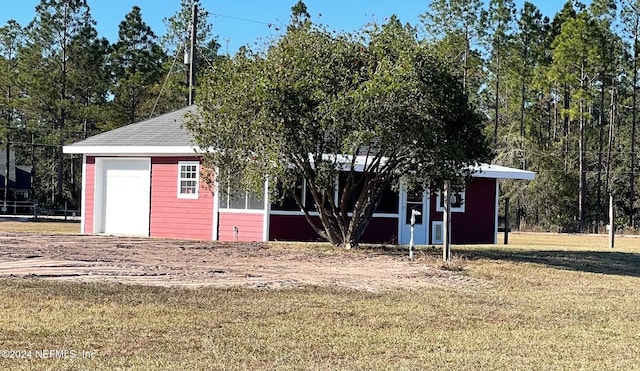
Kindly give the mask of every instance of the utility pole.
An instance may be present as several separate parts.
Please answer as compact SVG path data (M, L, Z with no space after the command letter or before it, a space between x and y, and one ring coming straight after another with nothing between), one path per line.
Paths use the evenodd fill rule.
M196 77L196 59L195 55L196 51L197 19L197 5L193 3L192 10L191 35L190 49L189 56L189 88L188 105L194 104L195 93Z

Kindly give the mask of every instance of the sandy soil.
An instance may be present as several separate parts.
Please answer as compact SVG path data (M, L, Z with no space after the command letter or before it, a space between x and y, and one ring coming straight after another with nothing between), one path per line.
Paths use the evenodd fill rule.
M437 286L449 286L473 288L487 283L468 277L464 273L441 270L423 260L409 261L407 256L379 250L332 251L307 249L285 244L241 243L227 243L99 236L47 235L24 233L1 233L0 238L0 277L17 277L81 281L85 282L98 281L148 285L187 286L245 287L271 289L311 285L338 287L368 291L407 290Z

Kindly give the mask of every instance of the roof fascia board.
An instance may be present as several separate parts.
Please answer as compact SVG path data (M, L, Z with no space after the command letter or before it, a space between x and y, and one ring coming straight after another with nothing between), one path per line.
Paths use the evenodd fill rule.
M104 155L191 155L205 153L199 147L191 146L77 146L71 145L63 147L63 153L70 154Z
M531 180L535 179L535 173L531 172L521 172L499 171L488 171L485 170L481 171L473 172L472 177L481 178L510 179L519 180Z

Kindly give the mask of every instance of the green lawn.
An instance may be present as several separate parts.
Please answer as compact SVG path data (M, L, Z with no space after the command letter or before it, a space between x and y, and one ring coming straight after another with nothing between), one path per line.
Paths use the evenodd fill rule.
M77 284L24 279L0 279L0 350L31 350L31 359L0 358L0 369L112 369L117 368L152 369L496 369L639 369L640 359L640 239L620 238L616 250L607 249L605 237L513 234L509 246L488 246L454 247L456 266L462 268L461 275L480 280L480 285L409 291L371 293L316 287L279 290L158 288L109 284ZM77 358L43 358L43 350L66 350ZM419 264L436 264L440 252L427 250ZM82 351L95 353L95 357L82 359Z

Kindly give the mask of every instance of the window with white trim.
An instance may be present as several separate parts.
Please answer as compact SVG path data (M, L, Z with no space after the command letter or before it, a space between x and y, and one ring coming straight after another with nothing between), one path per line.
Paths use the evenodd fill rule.
M247 191L241 191L234 194L226 193L228 194L220 194L220 209L245 210L264 210L265 207L264 198L256 195L251 192Z
M198 199L199 181L199 162L195 161L178 161L178 198L191 199Z
M295 191L303 204L308 211L313 212L317 211L311 191L307 185L307 181L301 179L296 182ZM276 197L276 199L271 204L271 210L293 212L302 212L301 208L298 205L293 196L285 196Z
M465 190L460 191L450 191L451 199L451 212L465 212L465 205L466 197ZM436 211L440 212L444 212L444 199L442 196L442 192L438 190L436 198Z

